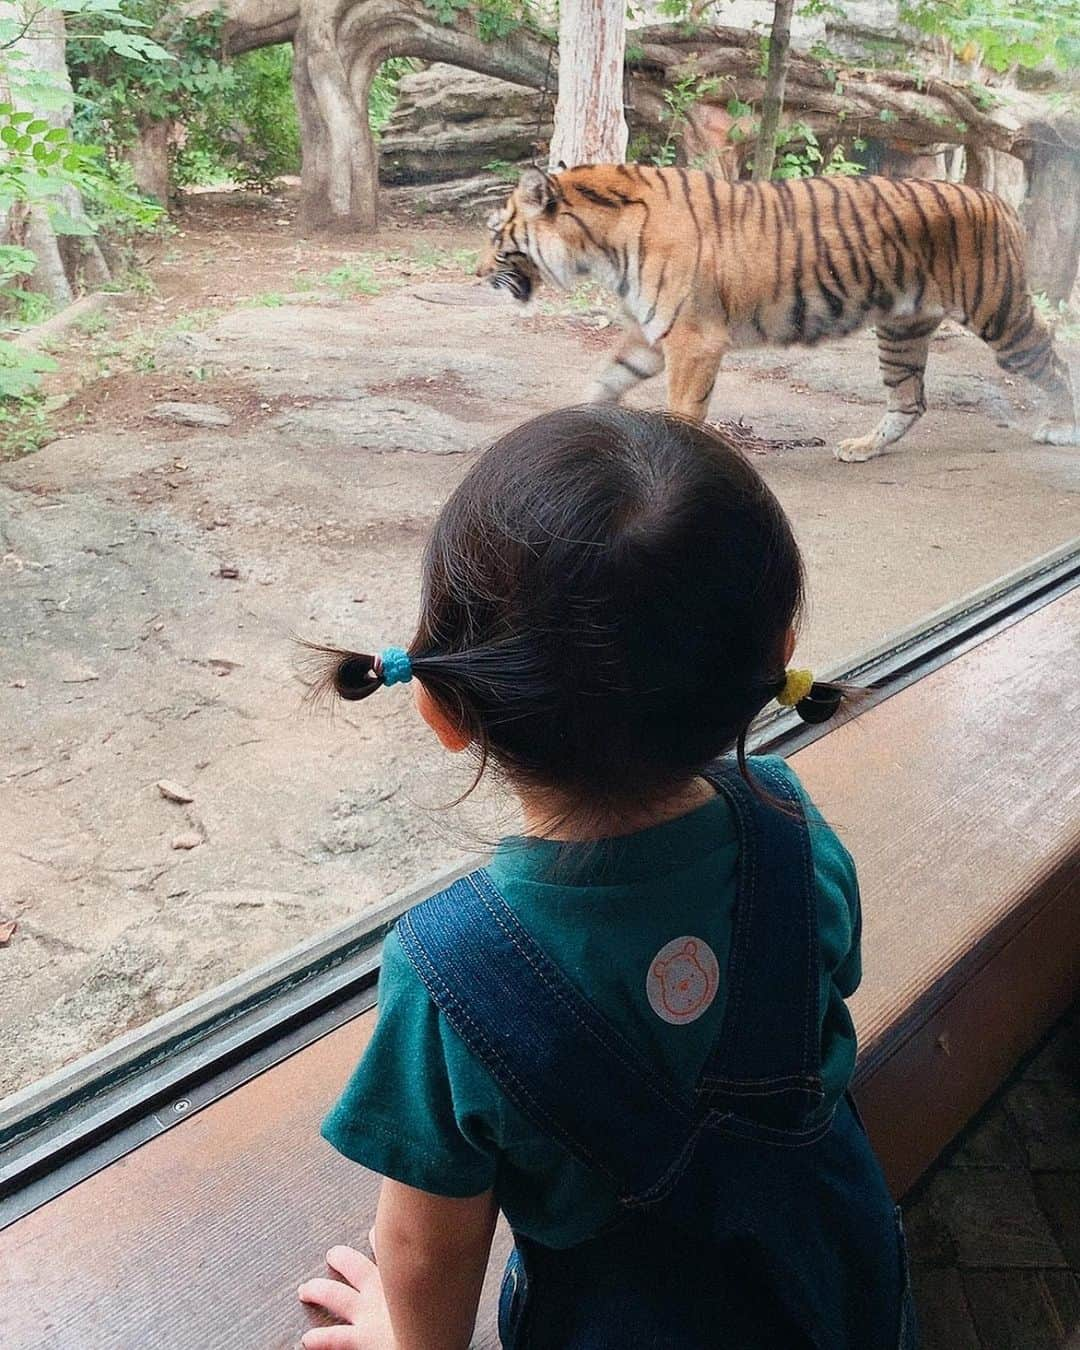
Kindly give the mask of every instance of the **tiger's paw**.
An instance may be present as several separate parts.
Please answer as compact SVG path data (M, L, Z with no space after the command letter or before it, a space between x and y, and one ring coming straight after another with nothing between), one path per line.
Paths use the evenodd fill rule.
M875 435L871 434L861 437L842 440L834 447L834 454L837 459L843 462L864 462L875 456L878 452Z
M1055 446L1080 446L1080 425L1061 421L1046 421L1038 427L1033 436L1034 441L1039 444Z

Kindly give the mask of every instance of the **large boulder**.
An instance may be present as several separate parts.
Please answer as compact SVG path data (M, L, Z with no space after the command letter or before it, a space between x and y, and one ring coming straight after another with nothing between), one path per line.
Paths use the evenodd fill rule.
M534 152L541 94L536 90L444 64L434 64L427 69L401 78L397 105L380 139L380 178L387 184L435 183L475 174L492 164L507 165L529 160ZM551 134L552 93L546 99L538 137L545 145Z

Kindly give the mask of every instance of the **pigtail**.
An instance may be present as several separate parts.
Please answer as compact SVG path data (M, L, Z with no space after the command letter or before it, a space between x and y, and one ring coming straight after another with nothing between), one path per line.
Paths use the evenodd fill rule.
M854 691L832 682L814 681L808 694L794 705L795 711L801 720L812 725L821 724L831 719L841 708Z
M385 683L380 657L299 639L300 646L311 656L306 659L305 681L307 685L306 700L317 705L335 696L347 701L357 701L368 697Z

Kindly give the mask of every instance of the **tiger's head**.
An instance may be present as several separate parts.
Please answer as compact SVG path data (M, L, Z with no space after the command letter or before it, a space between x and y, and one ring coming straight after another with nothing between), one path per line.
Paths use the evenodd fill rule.
M488 279L492 286L524 304L530 300L537 285L543 280L563 289L573 284L568 277L573 268L561 233L559 219L562 196L557 177L532 166L524 170L518 183L501 208L488 217L489 242L480 257L476 275Z

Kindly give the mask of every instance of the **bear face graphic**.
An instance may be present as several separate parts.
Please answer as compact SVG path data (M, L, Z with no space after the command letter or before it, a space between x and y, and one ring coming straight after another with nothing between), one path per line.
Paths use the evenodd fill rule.
M680 1020L690 1017L708 1004L714 991L708 972L699 959L697 941L689 938L679 951L666 958L658 958L653 963L652 974L658 984L659 1002L670 1017Z

